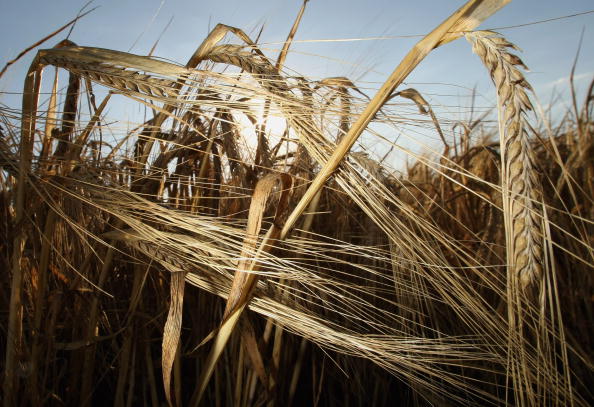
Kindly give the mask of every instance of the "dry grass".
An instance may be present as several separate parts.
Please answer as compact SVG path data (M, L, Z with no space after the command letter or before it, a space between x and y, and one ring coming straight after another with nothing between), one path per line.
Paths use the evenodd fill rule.
M543 126L531 111L530 88L519 69L524 65L511 51L515 47L495 32L469 32L506 1L471 1L418 43L370 101L350 79L337 77L314 81L283 71L284 60L306 6L306 0L277 60L270 60L242 30L218 24L183 67L153 58L62 42L56 48L39 51L27 76L21 111L0 110L0 227L4 236L0 258L5 273L0 281L5 352L3 394L4 405L155 405L347 405L588 405L592 404L591 314L594 216L592 86L581 109L577 106L554 128ZM491 130L486 116L449 127L416 89L397 91L402 80L433 49L461 36L463 31L490 72L498 94L499 130ZM419 155L393 138L410 106L419 110L413 125L426 125L445 146L442 154ZM145 107L150 117L130 131L104 114L117 97ZM366 139L409 155L414 160L400 173L366 148ZM48 101L39 101L43 73L50 65L58 68ZM279 135L267 128L268 116L281 116L287 129ZM65 73L68 77L62 105L57 102Z

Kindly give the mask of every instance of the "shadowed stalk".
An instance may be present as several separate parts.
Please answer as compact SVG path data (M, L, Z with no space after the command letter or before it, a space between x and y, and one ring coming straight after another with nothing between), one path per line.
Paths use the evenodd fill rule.
M33 334L33 341L31 347L31 376L30 387L32 394L32 402L36 404L40 404L39 385L39 381L40 373L39 368L42 364L40 360L41 354L41 334L42 316L45 312L47 293L48 268L50 261L50 254L52 246L55 224L58 217L54 210L50 208L48 211L43 234L43 243L39 263L39 279L37 291L35 294L35 308Z
M16 214L14 224L17 230L13 245L13 251L11 260L12 266L12 274L7 331L3 387L4 399L4 405L8 407L13 405L15 394L20 390L17 381L17 359L20 355L22 343L22 300L23 280L22 257L24 248L27 238L25 224L25 203L28 192L28 179L31 169L34 137L39 91L41 84L42 66L36 57L31 64L25 80L23 92L21 133L20 144L20 158L15 207Z
M86 406L92 403L93 383L94 383L93 376L96 355L95 344L93 340L95 336L97 328L97 322L99 314L99 307L100 303L99 298L100 293L95 293L91 301L89 313L89 320L86 331L84 335L84 341L91 344L84 349L83 355L82 374L80 396L80 406ZM112 241L110 247L107 248L100 271L98 280L96 284L99 289L103 289L109 273L112 269L112 264L114 256L114 241ZM122 225L116 224L116 229Z

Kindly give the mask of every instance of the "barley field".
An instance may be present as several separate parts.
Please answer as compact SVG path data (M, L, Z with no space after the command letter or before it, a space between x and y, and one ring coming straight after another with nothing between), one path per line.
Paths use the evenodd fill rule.
M418 41L382 83L372 89L344 75L312 80L286 66L286 59L308 6L307 0L287 27L287 37L277 52L269 52L241 28L217 23L182 65L158 57L76 44L66 37L73 20L27 51L35 56L23 80L20 106L0 105L0 314L3 406L138 406L353 406L588 406L593 404L594 198L594 81L581 91L559 121L550 122L535 103L518 47L497 32L476 29L510 0L469 0ZM434 50L455 42L464 42L492 83L497 105L460 119L437 112L422 92L403 81ZM437 141L416 150L406 139L407 129L417 129ZM117 112L124 103L143 113L136 122L119 120Z

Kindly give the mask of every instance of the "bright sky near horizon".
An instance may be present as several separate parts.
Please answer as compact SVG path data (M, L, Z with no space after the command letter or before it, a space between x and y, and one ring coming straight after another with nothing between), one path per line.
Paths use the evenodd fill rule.
M392 0L310 0L285 66L307 77L316 78L343 76L369 84L370 97L419 38L415 36L427 33L463 4L463 0L396 1ZM222 23L243 29L254 39L261 26L265 25L259 41L266 55L275 59L302 4L301 0L224 1L196 0L95 0L88 8L99 7L78 22L70 38L79 45L108 48L146 55L158 38L159 42L154 55L184 64L216 23ZM519 54L531 71L526 75L543 104L547 104L552 96L561 93L562 103L568 103L567 81L583 32L583 40L575 75L576 85L583 90L594 77L594 13L515 28L502 28L591 11L594 7L593 0L514 0L484 23L480 28L495 28L524 50ZM431 102L440 103L440 94L467 98L475 85L483 105L494 104L494 92L487 74L468 44L462 39L436 50L426 58L407 80L408 84L428 94ZM15 57L19 52L73 18L87 0L19 1L1 0L0 47L0 66ZM32 51L0 79L0 92L21 92L24 73L36 51ZM65 36L65 31L40 47L48 49ZM0 93L0 103L6 103L10 96Z

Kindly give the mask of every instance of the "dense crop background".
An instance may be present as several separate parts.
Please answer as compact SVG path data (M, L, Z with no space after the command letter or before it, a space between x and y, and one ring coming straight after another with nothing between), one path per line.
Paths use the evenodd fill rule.
M415 36L401 57L389 56L394 72L378 80L331 74L296 73L311 65L290 56L314 3L305 1L284 24L284 37L273 46L260 38L265 31L218 24L186 50L186 62L158 59L158 45L148 52L101 48L67 39L70 24L7 69L6 84L22 74L23 85L17 92L5 91L0 109L0 263L3 399L5 405L344 405L591 405L592 374L593 157L592 84L570 70L559 99L547 106L537 103L517 47L495 31L471 31L505 1L474 1L440 14L426 36ZM414 69L449 54L440 65L471 67L478 83L491 85L492 98L470 91L460 100L435 69L430 83L403 82ZM78 30L93 13L76 21Z

